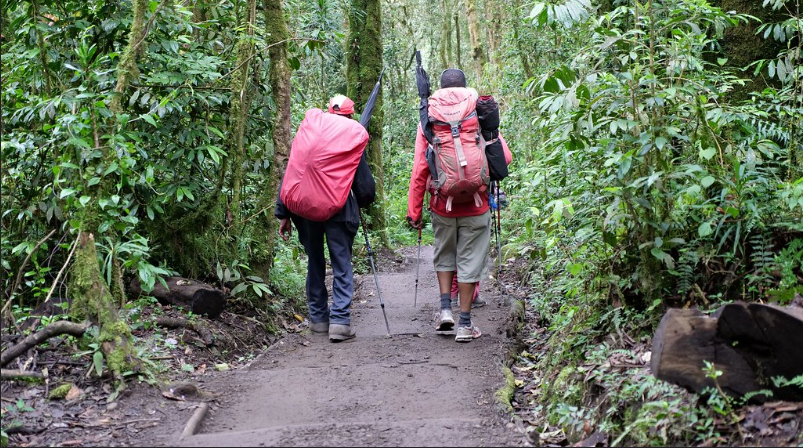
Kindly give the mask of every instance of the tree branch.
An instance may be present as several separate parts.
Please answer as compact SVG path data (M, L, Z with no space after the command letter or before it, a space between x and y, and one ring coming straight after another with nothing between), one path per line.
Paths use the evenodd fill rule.
M78 324L67 321L59 321L49 325L42 330L27 337L20 342L4 351L0 357L0 367L4 367L11 361L27 351L29 349L53 337L65 334L76 336L80 336L84 334L89 326L88 322Z

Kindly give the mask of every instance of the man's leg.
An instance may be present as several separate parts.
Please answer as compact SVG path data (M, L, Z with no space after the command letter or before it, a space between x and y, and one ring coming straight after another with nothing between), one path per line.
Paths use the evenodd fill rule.
M457 268L456 264L457 220L453 218L446 218L432 212L432 221L434 237L434 267L438 278L440 297L440 311L436 327L437 331L450 331L454 326L454 319L451 308L451 291L454 274Z
M349 230L345 222L326 222L325 230L328 248L333 271L333 302L330 313L330 324L350 325L350 310L352 303L354 289L353 280L352 251L354 239L356 234Z
M299 218L294 217L293 221L298 231L299 239L303 246L308 257L308 263L306 285L306 292L311 324L329 323L328 292L326 288L325 279L326 262L324 254L324 230L322 224Z
M460 292L460 313L456 340L460 342L467 342L481 335L480 331L471 323L471 314L472 302L477 283L488 275L488 254L490 247L490 213L488 212L480 216L458 218L457 258L458 288Z

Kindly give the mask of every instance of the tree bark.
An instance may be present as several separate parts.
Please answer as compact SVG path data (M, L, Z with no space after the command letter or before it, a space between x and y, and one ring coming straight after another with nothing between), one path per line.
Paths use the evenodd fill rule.
M244 176L243 165L246 158L245 141L245 133L247 122L247 115L250 108L251 96L248 91L248 84L249 70L254 53L253 42L254 26L256 10L256 0L249 0L248 6L246 27L236 47L237 57L231 84L229 143L228 157L231 158L229 165L232 171L231 183L232 197L229 207L229 224L233 226L233 234L238 238L242 233L243 217L241 213L241 197Z
M168 286L167 288L158 281L152 291L148 293L143 292L139 279L135 277L130 286L131 294L135 297L142 295L150 295L156 298L162 303L182 307L199 315L206 315L212 318L218 317L225 308L227 299L223 292L209 284L180 277L169 277L165 279Z
M513 9L513 16L511 21L513 29L513 36L518 54L527 79L533 78L533 72L529 60L529 52L525 51L522 44L519 32L520 21L521 21L518 2L514 0ZM533 53L537 53L537 49L534 50Z
M137 64L137 60L139 56L143 51L145 47L144 41L147 35L148 29L145 23L145 17L149 4L149 0L132 0L132 20L128 43L126 48L123 52L117 67L117 81L109 107L111 111L118 113L122 112L121 102L123 93L130 83L139 76L139 70Z
M349 11L349 30L346 53L347 57L347 71L348 95L358 108L365 104L378 78L383 66L383 57L381 6L381 0L354 0ZM369 210L371 218L371 228L380 235L380 243L384 248L390 245L386 232L387 228L385 215L384 192L384 176L382 146L383 108L382 94L380 91L368 129L371 138L367 150L367 158L376 182L376 200Z
M125 322L119 319L116 301L102 278L99 266L94 236L91 232L84 231L78 239L67 296L72 298L71 317L75 320L89 320L97 323L100 328L99 340L109 368L116 378L121 379L124 372L140 369L133 349L133 339L129 328Z
M454 14L455 41L455 49L457 68L463 70L462 60L461 53L461 46L462 46L460 29L459 16L458 14Z
M472 51L471 53L476 77L475 84L478 89L482 83L482 78L484 67L487 62L487 54L484 49L480 31L480 26L478 14L478 0L466 0L467 4L467 17L469 30L469 34Z
M273 156L268 175L268 181L265 188L266 194L262 195L265 202L260 202L259 210L266 210L264 221L266 244L266 256L255 264L261 277L268 280L276 249L276 241L278 222L273 216L273 205L277 201L279 185L286 169L293 137L291 121L291 85L290 80L291 72L287 56L287 42L289 34L283 11L282 0L264 0L263 7L270 65L269 81L274 104L276 108L273 118L272 127Z

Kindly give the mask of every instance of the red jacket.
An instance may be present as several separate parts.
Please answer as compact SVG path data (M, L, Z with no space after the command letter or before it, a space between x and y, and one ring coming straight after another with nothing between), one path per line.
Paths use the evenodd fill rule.
M408 210L407 215L415 221L421 220L422 214L424 195L431 177L429 167L426 161L427 142L419 125L417 132L414 161L408 192ZM483 215L489 208L488 192L481 193L482 204L479 208L472 202L452 204L452 211L446 211L446 201L430 194L430 207L432 211L441 216L454 218ZM503 147L506 161L509 165L512 160L512 154L500 133L499 137Z

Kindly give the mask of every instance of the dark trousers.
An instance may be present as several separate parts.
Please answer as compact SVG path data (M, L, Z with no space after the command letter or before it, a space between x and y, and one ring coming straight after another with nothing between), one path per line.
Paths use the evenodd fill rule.
M292 218L298 231L299 239L304 247L308 257L308 265L306 287L307 300L311 323L327 322L346 325L350 325L350 311L354 289L353 285L352 248L357 229L350 223L337 221L316 222L297 217ZM324 236L327 244L333 273L332 307L328 307L328 293L325 281L326 263L324 251Z

